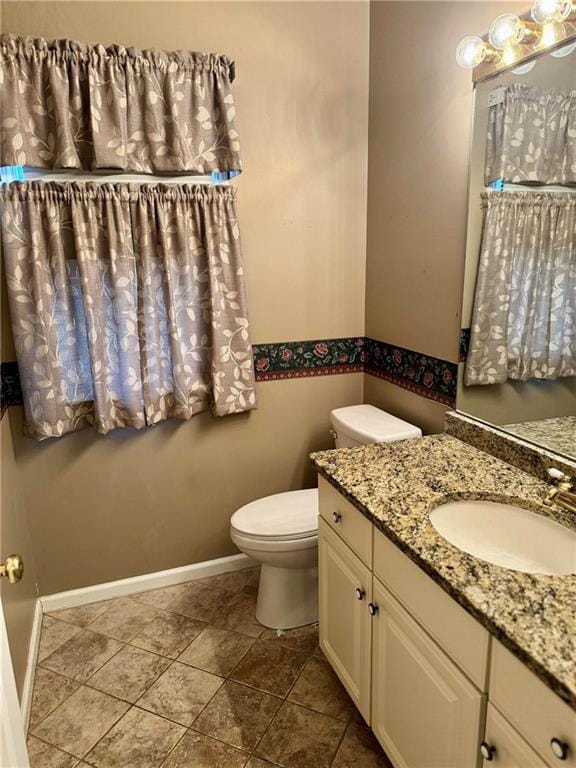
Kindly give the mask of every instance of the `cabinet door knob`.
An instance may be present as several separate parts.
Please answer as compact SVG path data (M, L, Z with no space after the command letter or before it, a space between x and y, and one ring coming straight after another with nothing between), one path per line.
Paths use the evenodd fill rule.
M365 590L359 587L355 590L356 597L359 601L363 600L366 594Z
M371 616L375 616L379 610L377 605L372 602L369 602L368 607L369 612Z
M484 741L480 745L480 751L483 758L487 761L492 761L494 757L496 751L495 747L491 745Z
M566 760L568 756L569 749L568 744L564 742L557 738L552 738L550 742L550 746L554 756L560 760Z
M340 513L336 511L332 513L332 518L334 522L334 523L338 523L341 521L342 517L341 513Z

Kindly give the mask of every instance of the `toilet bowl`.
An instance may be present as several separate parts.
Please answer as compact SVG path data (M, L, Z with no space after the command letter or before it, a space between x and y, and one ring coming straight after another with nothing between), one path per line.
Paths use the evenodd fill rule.
M256 561L261 563L261 570L256 613L257 620L265 626L278 629L285 629L316 622L318 613L317 581L318 531L318 489L312 489L277 494L260 499L241 508L231 518L231 538L240 550Z
M256 613L257 620L266 627L277 629L287 629L314 623L318 620L318 489L309 489L276 494L259 499L240 508L232 515L230 534L232 540L241 551L261 564L261 570ZM421 436L420 429L370 405L360 405L337 409L331 412L332 433L337 448L377 442L387 442Z

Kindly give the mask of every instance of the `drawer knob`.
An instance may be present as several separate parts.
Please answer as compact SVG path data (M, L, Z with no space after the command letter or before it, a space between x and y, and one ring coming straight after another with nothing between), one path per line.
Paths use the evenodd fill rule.
M371 616L375 616L379 610L377 605L372 602L369 602L368 607L369 612Z
M480 751L483 758L487 761L493 761L496 750L495 747L491 745L484 741L480 745Z
M359 601L363 600L366 594L365 590L359 587L360 588L356 588L355 593L356 593L356 597Z
M342 514L336 511L332 513L332 518L334 522L335 523L339 523L342 519Z
M568 756L569 747L566 743L557 738L552 738L550 742L550 746L554 756L560 760L566 760Z

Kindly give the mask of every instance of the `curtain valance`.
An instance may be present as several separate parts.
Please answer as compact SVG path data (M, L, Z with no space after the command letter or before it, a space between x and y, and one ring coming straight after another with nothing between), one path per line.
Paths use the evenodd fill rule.
M498 179L513 183L533 183L559 185L576 185L576 91L566 92L542 89L524 84L512 84L502 88L499 102L489 109L485 170L485 181L486 185Z
M231 84L234 78L234 63L224 55L177 51L141 50L114 45L107 48L65 40L49 41L4 34L0 37L0 76L1 148L0 165L25 165L47 169L110 169L136 173L178 173L201 174L241 170L239 143Z
M10 184L2 189L3 211L2 225L7 282L14 336L24 396L27 435L37 438L56 437L92 424L101 434L120 427L143 427L169 418L186 419L210 406L217 416L252 410L255 406L254 377L234 189L196 185L129 185L31 182Z
M466 364L465 383L469 385L501 383L507 380L552 379L576 375L576 192L555 193L547 192L487 192L482 195L484 218L481 248L471 329L470 346Z

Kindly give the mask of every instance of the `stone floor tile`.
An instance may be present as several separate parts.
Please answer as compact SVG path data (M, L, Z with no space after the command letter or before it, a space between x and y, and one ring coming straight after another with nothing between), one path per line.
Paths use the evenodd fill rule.
M306 654L278 645L275 641L267 640L256 640L252 646L236 667L230 676L235 681L256 687L269 693L285 697L300 673L307 659Z
M255 756L252 756L248 762L245 768L277 768L273 764L267 761L262 759Z
M387 757L371 731L367 728L350 723L337 753L331 768L393 768Z
M80 632L80 628L71 625L57 620L49 616L45 615L42 621L42 627L37 660L40 662L54 651L65 642Z
M106 732L128 710L129 705L101 692L82 686L34 729L33 735L79 758L83 757Z
M310 655L314 654L318 648L318 624L314 624L287 630L281 630L267 629L260 635L260 639L272 640L278 644Z
M187 583L185 590L169 604L170 611L198 620L209 623L214 623L216 619L224 613L230 601L230 593L226 591L198 581Z
M98 602L61 610L57 611L53 611L47 614L53 618L80 627L84 627L115 604L115 600L106 600Z
M83 630L61 645L51 654L41 662L43 667L73 679L84 682L122 647L121 643L103 635L87 630Z
M241 592L231 597L228 592L228 599L211 622L217 626L239 632L254 638L258 638L265 629L256 619L255 615L257 595L257 590L248 586L243 588Z
M199 621L164 610L161 615L156 618L131 640L130 644L170 658L177 658L190 642L196 638L207 625Z
M158 768L185 732L185 728L134 706L98 743L86 757L86 762L97 768Z
M179 661L221 676L228 676L255 641L245 635L211 626L207 626L201 633L183 652L179 657Z
M256 755L288 768L329 768L335 755L346 727L345 723L285 701L255 751Z
M33 728L74 692L79 687L79 683L38 666L35 671L33 692L29 720L29 729Z
M88 679L87 684L97 689L121 699L134 703L165 670L172 662L168 659L141 649L129 646L125 646L95 673Z
M258 584L260 567L256 567L237 571L221 574L200 580L205 584L222 589L232 593L238 593L247 586L253 586Z
M151 607L162 609L168 609L170 604L174 599L182 594L186 589L186 583L150 590L132 595L130 596Z
M161 676L137 702L138 706L185 726L191 725L194 720L224 682L223 678L213 675L178 662L174 662L170 668Z
M307 662L305 666L289 694L288 700L308 707L322 713L347 722L352 715L354 706L348 694L327 661L312 656Z
M132 598L120 598L106 611L92 621L87 627L92 630L108 636L123 642L127 642L144 629L152 620L158 616L158 610Z
M282 700L260 691L227 680L192 725L193 729L239 748L251 750L255 747L282 703Z
M72 756L49 744L31 736L27 742L28 755L30 764L30 768L74 768L77 764L77 758Z
M181 740L163 764L161 768L244 768L249 758L249 753L238 749L191 730L189 730Z

